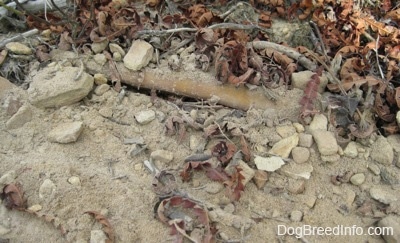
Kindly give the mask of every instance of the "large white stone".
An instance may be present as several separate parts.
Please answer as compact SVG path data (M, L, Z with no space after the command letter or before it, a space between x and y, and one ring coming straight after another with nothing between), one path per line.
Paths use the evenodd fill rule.
M68 123L62 124L58 126L49 132L48 137L49 141L51 142L64 143L62 144L76 142L81 133L83 129L83 123L81 122L71 122L73 123Z
M268 157L264 157L258 156L256 155L254 159L257 169L271 172L275 171L282 167L285 163L282 158L276 156Z
M149 63L152 58L154 50L154 48L148 43L144 41L140 40L135 40L132 44L128 52L125 56L123 60L125 67L133 71L137 71L144 67Z

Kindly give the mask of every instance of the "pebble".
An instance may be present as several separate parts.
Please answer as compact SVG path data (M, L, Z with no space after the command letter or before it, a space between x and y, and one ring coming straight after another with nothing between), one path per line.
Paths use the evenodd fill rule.
M323 114L316 114L313 119L309 126L309 130L311 131L320 130L327 131L328 120L327 119Z
M20 55L29 55L33 54L33 50L24 44L17 42L9 42L11 43L7 43L5 47L6 47L6 49L15 54Z
M81 122L72 122L68 123L60 124L49 132L48 137L48 138L50 142L55 142L64 144L69 143L76 142L83 130L83 123Z
M3 188L5 185L10 184L14 182L17 176L16 171L12 170L10 171L9 171L4 174L0 177L0 188Z
M300 222L302 220L303 214L301 211L297 210L293 210L290 214L290 220L293 222Z
M275 171L282 167L285 163L282 159L283 158L275 156L267 157L263 157L255 155L254 161L256 165L257 169L266 171L271 172Z
M223 190L224 187L223 184L222 184L218 182L211 182L206 184L204 190L208 193L212 194L216 194Z
M298 145L299 140L299 136L296 132L294 135L288 137L281 140L274 144L269 153L279 156L283 158L288 158L292 149Z
M338 145L335 137L333 133L329 131L319 130L314 130L312 133L314 139L317 145L318 149L322 156L323 155L332 155L337 154L338 149Z
M92 230L90 233L90 243L104 243L108 242L108 238L105 233L101 230Z
M139 163L138 163L134 165L134 170L137 171L141 171L143 168L143 164Z
M356 173L358 174L354 174L350 179L350 181L352 184L357 186L363 184L365 180L365 176L364 173Z
M114 51L113 56L114 61L118 62L122 61L122 57L123 57L119 52L115 52Z
M56 191L56 185L49 179L45 179L43 183L41 185L39 189L39 197L40 199L44 199L51 200L54 195Z
M276 124L279 124L278 114L276 110L277 109L272 108L268 108L263 112L262 116L265 121L266 125L271 128L272 127Z
M394 154L392 146L389 143L385 137L381 136L379 136L375 143L371 146L371 150L370 157L377 162L384 165L391 165L394 159Z
M154 111L152 110L147 110L145 111L141 111L135 115L135 118L138 123L142 125L148 124L156 118L156 115Z
M38 211L42 210L42 206L38 204L36 204L31 206L27 209L34 212L38 212Z
M292 149L292 154L293 160L297 163L304 163L308 161L310 157L310 153L309 149L302 147L296 147Z
M229 213L233 214L235 211L235 206L231 203L230 203L226 205L223 210L228 213Z
M68 179L67 181L72 185L77 186L81 185L81 183L80 178L76 176L73 176L69 178Z
M124 49L117 44L115 43L110 43L109 46L111 53L118 53L122 55L120 56L125 56L126 54L127 53L123 50Z
M132 44L128 52L123 59L123 60L125 67L133 71L137 71L146 66L147 66L151 59L152 59L154 50L153 46L146 42L142 40L137 40L132 43Z
M389 191L384 188L376 186L370 189L370 196L374 199L380 202L385 204L389 204L398 200L397 195L394 191Z
M111 118L113 114L113 111L111 107L108 107L106 106L99 109L99 114L104 117L107 118Z
M321 160L325 162L335 162L339 161L340 157L340 155L339 154L335 154L333 155L321 155Z
M168 163L172 161L174 157L172 152L164 150L156 150L152 152L150 156L153 160L156 160L164 163Z
M302 147L310 148L312 146L313 142L313 138L311 134L300 133L299 136L299 143L298 145Z
M287 188L290 193L295 194L302 194L305 190L305 181L303 180L298 180L290 179L289 181L288 188Z
M102 95L109 90L110 90L110 86L107 84L102 84L98 86L97 86L94 92L96 95L100 96Z
M380 170L380 175L383 182L390 185L399 185L400 177L398 173L391 168L382 167L381 172Z
M400 134L394 134L389 136L388 135L387 140L394 150L395 152L399 153L400 151Z
M203 137L195 135L190 135L189 140L189 146L191 150L197 152L201 152L203 151L206 144L206 140Z
M368 166L368 168L373 174L378 175L380 174L380 170L379 166L374 163L369 163Z
M283 138L289 137L290 136L296 133L296 129L293 126L287 125L283 126L277 126L276 128L276 132Z
M308 195L304 195L301 199L301 200L307 207L312 208L314 207L316 202L317 198L316 196Z
M96 53L93 57L93 60L98 64L101 66L105 65L107 61L107 59L105 55L101 53L97 54Z
M292 124L295 129L297 133L303 133L305 130L304 126L302 124L298 123L294 123Z
M10 130L22 127L24 124L32 120L32 110L31 106L27 105L23 105L23 106L19 108L17 112L6 122L6 128Z
M103 52L106 48L109 42L108 39L105 39L105 40L98 42L94 42L91 44L91 48L94 53L97 54Z
M388 234L382 235L383 239L388 243L393 243L400 242L400 222L399 218L391 215L389 216L387 216L379 221L377 225L379 227L382 229L384 228L387 229L391 229L393 230L393 234Z
M101 73L98 73L94 74L94 80L95 84L100 86L104 84L107 84L107 79L105 75Z
M357 143L352 141L351 141L346 147L344 151L344 155L347 157L352 158L356 158L358 155Z
M280 173L290 177L290 178L297 179L306 179L306 180L310 179L313 168L311 164L307 163L300 164L294 163L290 163L288 164L287 164L280 169Z

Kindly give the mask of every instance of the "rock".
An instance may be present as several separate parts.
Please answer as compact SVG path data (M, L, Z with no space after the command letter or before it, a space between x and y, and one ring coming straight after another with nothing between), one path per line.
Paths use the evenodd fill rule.
M297 133L303 133L305 130L304 126L302 124L298 123L294 123L292 124L295 129Z
M45 179L41 186L40 185L39 192L39 198L42 199L51 200L52 198L56 192L56 185L49 179Z
M296 129L293 126L287 125L283 126L277 126L276 128L276 132L283 138L289 137L290 136L296 133Z
M32 120L32 110L30 106L28 105L24 105L18 109L17 113L14 114L6 123L6 128L9 129L14 129L22 127L24 124Z
M302 147L296 147L292 149L292 154L293 160L297 163L304 163L308 161L310 156L310 152L309 149Z
M36 204L31 206L27 209L34 212L38 212L38 211L42 210L42 206L40 204Z
M344 151L343 151L345 156L348 157L352 158L356 158L358 155L357 143L356 143L352 141L346 146L346 147Z
M265 121L267 127L272 127L276 124L279 124L278 115L277 110L272 108L268 108L263 112L262 116Z
M293 135L288 137L281 140L274 144L269 153L280 156L280 157L284 158L288 158L290 153L293 148L297 146L299 139L299 137L297 133L296 133Z
M300 164L294 163L291 163L287 164L280 169L280 174L282 174L294 179L306 179L306 180L310 179L311 175L312 170L313 172L313 166L312 168L311 164L306 163Z
M391 185L399 185L400 177L400 175L390 167L382 167L380 173L381 178L384 183Z
M394 150L395 152L399 153L400 151L400 134L394 134L389 136L388 135L387 140Z
M123 57L119 52L115 52L114 51L113 56L114 61L118 62L122 61L122 57Z
M258 156L256 155L254 159L257 169L266 171L271 172L278 170L280 168L285 164L281 157L274 156L268 157L264 157Z
M72 185L77 186L81 185L81 182L79 177L75 176L71 176L67 181Z
M58 125L57 127L53 129L49 132L48 137L49 141L52 142L63 143L61 144L76 142L80 135L83 130L83 123L81 122L69 122L71 123L66 123Z
M29 55L33 54L33 53L32 49L25 45L21 43L17 42L9 42L11 43L7 43L5 47L6 47L6 49L15 54L20 55Z
M204 137L199 136L195 135L190 135L189 142L189 146L192 151L196 152L200 152L204 151L204 148L206 144L206 139L205 141Z
M300 134L299 135L299 143L298 145L302 147L310 148L312 146L313 142L313 138L311 134L308 134L302 133Z
M377 162L384 165L391 165L394 159L394 154L392 146L389 143L385 137L381 136L379 136L377 140L375 142L371 147L371 152L370 157Z
M332 132L323 130L313 130L312 133L314 139L317 145L318 149L322 156L323 155L333 155L337 153L338 149L338 145L334 135Z
M316 114L313 119L309 126L309 129L311 132L315 130L327 130L328 121L326 117L322 114Z
M111 118L113 114L113 111L111 107L103 106L105 107L100 108L99 113L102 116L106 118Z
M386 243L396 243L400 242L400 222L399 218L391 215L387 216L379 221L377 225L380 229L384 229L388 230L389 229L393 232L384 232L386 233L381 235L383 239L384 239Z
M380 174L380 170L379 166L374 163L370 163L369 165L368 163L368 168L373 174L378 175Z
M12 170L10 171L9 171L4 174L0 177L0 188L2 188L6 185L9 184L14 183L15 180L17 176L16 171Z
M3 98L3 94L6 93L7 90L10 90L17 87L17 86L12 83L7 79L4 78L0 76L0 100L4 99Z
M121 48L118 44L112 43L109 44L109 48L111 52L112 53L116 53L116 52L120 54L122 55L120 56L125 56L126 54L122 47Z
M307 84L311 78L311 76L315 73L310 71L307 70L307 71L296 72L292 73L291 77L292 85L295 88L302 89L300 90L305 90ZM318 87L318 92L321 93L325 90L326 84L327 86L328 81L327 77L324 75L323 74L321 78L320 76L320 83Z
M100 53L95 55L94 54L93 59L94 61L101 66L104 66L106 64L107 60L106 56L104 54Z
M156 160L164 163L168 163L172 161L174 157L172 152L164 150L156 150L152 152L150 156L153 160Z
M106 48L109 42L108 39L105 39L105 40L98 42L94 42L91 44L91 48L94 53L97 54L103 52Z
M304 192L305 188L305 181L303 180L299 180L289 179L289 183L287 188L289 192L293 193L294 194L300 194Z
M363 184L365 180L365 176L364 173L356 173L358 174L354 174L350 179L350 181L352 184L357 186Z
M224 187L223 184L222 184L218 182L211 182L206 184L204 190L208 193L212 194L216 194L223 190Z
M339 154L336 154L332 155L321 155L321 160L325 162L336 162L340 160L340 156Z
M145 111L141 111L137 114L135 116L136 121L140 124L143 125L147 124L154 120L156 117L156 115L154 111L152 110L147 110Z
M384 188L376 186L370 189L370 196L374 199L380 202L385 204L389 204L393 202L398 201L398 197L396 196L397 194L393 191L389 191Z
M300 222L302 220L303 214L301 211L297 210L293 210L290 214L290 220L293 222Z
M152 45L144 41L140 40L135 40L132 44L128 52L125 56L123 60L125 67L133 71L137 71L144 67L149 63L153 56L153 50L154 52Z
M256 170L254 175L253 180L256 185L258 189L262 189L265 185L269 178L268 173L266 171L260 170Z
M96 88L94 92L96 95L100 96L102 95L110 89L110 86L107 84L102 84L97 87Z
M72 104L81 100L92 90L94 79L92 76L84 72L80 75L79 79L75 80L74 79L80 71L78 67L65 67L61 70L55 72L55 76L48 78L49 73L53 71L53 69L49 67L39 71L33 78L29 90L28 88L29 99L32 104L38 107L44 108L53 107L59 107Z
M301 202L305 204L307 207L312 208L314 207L317 199L317 197L310 195L299 195L303 197L301 197Z
M94 81L96 85L108 84L107 83L107 79L105 75L101 73L97 73L95 74L94 75Z
M233 214L235 210L235 206L231 203L227 204L223 209L224 211L228 213Z
M90 234L90 243L104 243L108 242L108 238L105 233L101 230L92 230Z

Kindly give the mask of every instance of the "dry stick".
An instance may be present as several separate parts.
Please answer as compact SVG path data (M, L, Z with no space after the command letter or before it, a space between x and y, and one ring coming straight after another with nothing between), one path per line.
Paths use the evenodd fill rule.
M4 40L0 42L0 48L4 48L6 44L7 44L11 42L17 41L25 38L28 37L35 35L39 33L39 30L37 29L33 29L28 31L17 35L10 38Z
M379 33L375 44L375 49L374 49L376 56L377 65L379 69L381 77L384 81L385 78L383 72L380 65L379 64L379 58L378 49L379 37L380 39Z

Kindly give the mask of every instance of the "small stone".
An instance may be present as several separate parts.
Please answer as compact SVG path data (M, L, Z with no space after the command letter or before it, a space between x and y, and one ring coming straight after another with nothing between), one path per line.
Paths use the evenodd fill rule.
M15 54L20 55L29 55L33 54L33 53L32 49L25 45L21 43L17 42L11 42L6 44L6 49Z
M122 61L122 57L123 57L119 52L115 52L114 51L113 56L114 61L118 62Z
M90 243L106 243L108 241L108 237L106 235L103 231L104 230L92 230L90 234Z
M313 130L312 134L317 145L318 149L322 156L323 155L332 155L337 154L338 149L338 145L335 137L333 133L329 131L321 130Z
M94 80L95 84L101 86L103 84L107 84L107 79L105 75L101 73L98 73L94 74Z
M386 232L386 234L380 236L386 241L384 242L391 243L396 243L400 242L400 222L399 218L391 215L380 220L377 225L381 229L389 229L393 232Z
M93 59L94 61L101 66L104 66L106 64L107 60L106 56L104 54L100 53L95 55L94 54Z
M137 40L132 43L132 44L128 52L125 56L123 60L125 67L133 71L137 71L144 67L149 63L152 58L154 49L153 50L153 46L146 42L141 40Z
M303 133L305 130L304 126L302 124L298 123L294 123L292 124L294 128L295 128L297 133Z
M94 92L96 95L100 96L102 95L110 89L110 86L107 84L102 84L97 87L96 88Z
M140 124L143 125L147 124L154 120L156 117L156 115L154 111L152 110L147 110L145 111L141 111L137 114L135 116L136 121Z
M387 140L394 150L395 152L399 153L400 151L400 134L394 134L389 136L388 135ZM398 113L399 115L399 112Z
M304 163L308 161L310 157L310 153L309 149L302 147L296 147L292 149L292 154L293 160L297 163Z
M99 42L95 42L91 44L91 48L94 53L97 54L103 52L106 48L109 42L108 39L106 39L104 40Z
M150 156L153 160L156 160L164 163L168 163L172 161L174 157L172 152L164 150L156 150L152 152Z
M278 113L277 113L276 109L271 108L268 108L263 112L262 116L266 123L267 127L273 127L274 125L279 123L278 117Z
M141 171L143 169L143 165L140 163L138 163L134 165L134 170L137 171Z
M381 136L379 136L377 140L375 142L371 147L371 153L370 155L372 159L381 164L386 165L391 165L394 159L394 154L392 146L389 143L385 137Z
M287 164L280 169L280 174L282 174L290 177L294 179L306 179L306 180L310 179L313 168L311 164L307 163L300 164L294 163L290 163L288 164Z
M346 157L355 158L359 155L358 154L357 143L353 142L352 140L346 147L344 151L344 154Z
M398 173L391 168L383 167L382 166L380 173L381 178L384 183L391 185L399 185L400 177Z
M38 211L42 210L42 206L38 204L36 204L31 206L27 209L34 212L38 212Z
M293 194L300 194L304 192L305 190L305 181L303 180L298 180L290 179L289 181L288 188L287 188L289 192L291 192Z
M369 165L368 163L368 168L373 174L378 175L380 174L380 170L379 166L374 163L370 163Z
M226 205L223 210L228 213L233 214L235 210L235 206L231 203L230 203Z
M40 185L39 192L39 197L40 199L44 199L51 200L54 195L56 191L56 185L49 179L45 179L41 186Z
M223 232L219 232L219 234L220 238L224 241L229 241L230 239L227 234Z
M195 152L199 152L203 151L206 144L206 140L203 137L195 135L190 135L189 140L189 146L191 150Z
M341 156L345 155L344 154L344 152L341 146L338 146L338 152L337 153Z
M288 158L290 153L293 148L297 146L299 139L299 137L297 133L296 133L293 135L288 137L281 140L274 144L269 153L279 156L283 158Z
M101 108L100 107L99 114L102 116L106 118L108 118L112 117L113 113L113 111L111 107L108 107L106 106Z
M304 197L302 197L302 201L307 207L312 208L314 207L317 199L317 197L309 195L304 195Z
M49 132L48 137L49 141L52 142L63 143L61 144L76 142L83 130L83 123L81 122L72 122L70 123L66 123L58 125L57 127L53 129Z
M125 56L126 54L122 47L121 48L118 44L112 43L110 43L109 46L111 53L116 53L116 52L120 54L122 55L120 56Z
M389 191L384 188L376 186L370 189L370 194L372 198L380 202L385 204L389 204L393 202L398 201L398 197L396 196L397 194L393 191Z
M12 170L10 171L9 171L3 174L0 178L0 188L2 188L6 185L9 184L14 183L15 180L17 176L16 171Z
M358 174L354 174L350 179L350 182L354 185L358 186L364 183L365 179L365 177L364 173L356 173Z
M72 185L77 186L81 185L81 183L80 178L76 176L73 176L69 178L68 179L67 181Z
M283 138L289 137L290 136L296 133L296 129L293 126L287 125L283 126L277 126L276 128L276 132Z
M306 134L302 133L300 134L299 135L299 143L298 145L302 147L310 148L312 146L313 142L313 138L311 134Z
M32 120L32 110L30 106L28 105L23 105L23 106L19 108L17 112L6 122L6 128L9 129L14 129L22 127L24 124Z
M258 156L256 155L254 159L257 169L266 171L271 172L275 171L282 167L285 163L282 159L281 157L274 156L268 157L264 157Z
M208 193L212 194L216 194L223 190L224 187L223 184L222 184L218 182L211 182L206 184L204 190Z
M303 214L302 212L298 210L295 210L291 212L290 215L290 220L293 222L300 222L302 220Z
M322 114L316 114L313 119L310 125L309 126L309 130L311 131L318 130L322 130L326 131L327 129L328 121L326 117Z
M340 155L338 154L335 154L331 155L321 155L321 160L325 162L336 162L340 160Z

